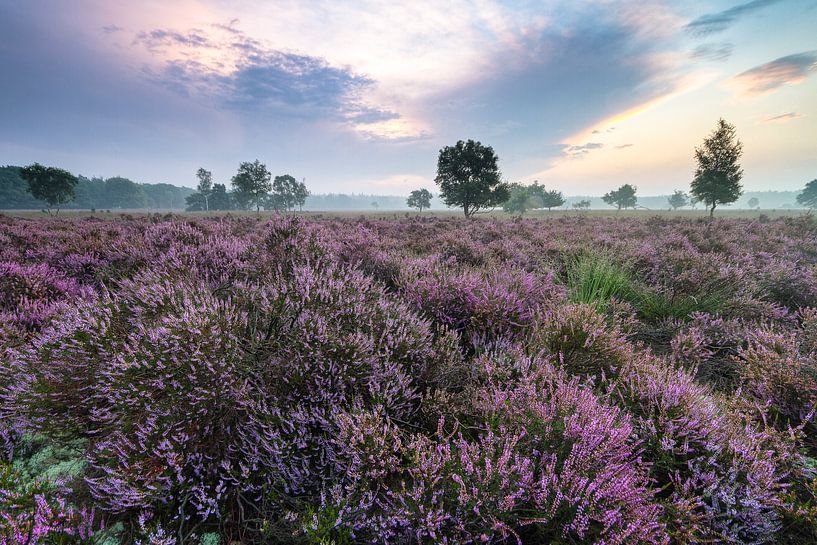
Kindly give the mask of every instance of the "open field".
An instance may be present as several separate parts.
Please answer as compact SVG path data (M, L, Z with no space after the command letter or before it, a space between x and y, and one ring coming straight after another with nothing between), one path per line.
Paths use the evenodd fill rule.
M0 528L22 542L29 531L45 542L311 544L395 543L654 544L731 543L814 544L817 536L817 224L811 215L721 211L716 222L699 221L704 212L539 213L535 219L462 219L453 214L335 214L276 217L269 214L100 216L71 213L50 219L38 214L2 214L0 225Z

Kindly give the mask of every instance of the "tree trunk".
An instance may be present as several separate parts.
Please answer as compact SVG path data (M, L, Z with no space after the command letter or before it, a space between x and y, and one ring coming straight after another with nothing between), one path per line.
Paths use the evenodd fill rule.
M713 219L714 215L714 212L716 205L717 204L713 203L711 208L710 209L710 219Z

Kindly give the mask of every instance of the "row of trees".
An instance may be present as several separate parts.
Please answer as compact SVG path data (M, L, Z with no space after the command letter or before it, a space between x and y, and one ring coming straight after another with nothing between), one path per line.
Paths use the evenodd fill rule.
M467 218L482 210L502 206L506 212L520 214L532 208L550 208L562 206L565 201L561 192L547 190L536 182L532 185L510 184L502 181L498 165L498 158L491 147L472 140L441 148L438 158L436 182L440 188L442 198L447 206L462 208ZM737 139L735 126L720 118L715 129L695 151L696 167L689 194L678 189L667 199L672 209L703 202L712 217L717 206L733 203L744 193L741 183L743 172L740 162L744 145ZM602 197L604 202L619 209L635 208L637 204L636 186L625 184L617 189L609 192ZM797 197L797 203L812 208L817 207L817 180L813 180ZM589 207L589 202L584 201L573 206L578 209ZM754 198L749 201L749 207L755 207L760 203Z
M265 164L257 160L253 162L241 162L237 172L231 179L232 190L228 192L225 184L213 183L212 172L200 167L196 174L198 180L197 191L187 198L188 211L236 210L283 210L287 211L296 207L302 209L309 194L304 181L299 182L292 176L288 174L277 176L273 179Z
M63 169L35 164L24 167L0 167L0 184L3 190L4 206L11 208L28 208L43 207L48 214L56 214L63 208L106 209L132 209L143 208L176 209L183 207L185 197L191 193L191 189L178 187L168 184L138 184L126 178L116 177L105 179L76 176Z

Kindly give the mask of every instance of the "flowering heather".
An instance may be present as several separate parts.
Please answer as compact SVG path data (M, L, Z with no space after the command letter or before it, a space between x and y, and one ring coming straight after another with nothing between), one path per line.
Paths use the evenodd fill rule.
M471 220L425 217L398 220L148 216L117 219L0 219L0 545L47 543L244 544L470 543L553 544L817 544L817 225L810 219L755 221L562 217L550 220ZM604 267L570 268L577 256L604 257Z

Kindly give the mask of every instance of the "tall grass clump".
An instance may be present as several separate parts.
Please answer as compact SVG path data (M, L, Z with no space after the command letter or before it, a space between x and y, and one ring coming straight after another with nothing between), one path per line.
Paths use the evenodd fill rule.
M591 251L579 255L567 261L566 266L566 278L571 302L592 305L601 311L606 309L612 299L628 300L633 298L636 292L633 279L627 267L613 258L608 253Z

